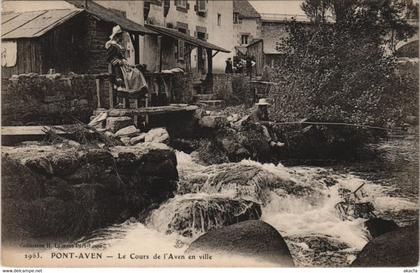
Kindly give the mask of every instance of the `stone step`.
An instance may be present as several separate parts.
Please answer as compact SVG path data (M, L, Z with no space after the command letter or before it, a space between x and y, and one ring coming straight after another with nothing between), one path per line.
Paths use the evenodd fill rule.
M209 93L211 94L198 94L194 95L194 100L197 101L204 101L213 100L215 99L213 94Z
M220 109L225 107L225 101L223 100L200 100L196 102L196 104L201 106L205 108L206 109Z

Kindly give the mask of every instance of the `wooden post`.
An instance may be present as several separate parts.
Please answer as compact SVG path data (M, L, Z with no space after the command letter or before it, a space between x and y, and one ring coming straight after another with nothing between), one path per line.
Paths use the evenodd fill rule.
M159 36L157 37L158 41L159 57L159 72L163 71L162 70L162 36Z
M140 60L139 55L139 38L138 34L132 33L130 33L129 36L134 48L134 64L139 64Z
M134 116L134 123L137 128L138 128L138 116L136 113ZM133 108L138 109L139 107L139 98L136 98L134 102L135 102L135 107Z
M139 35L135 35L134 38L134 42L135 58L135 64L140 64L140 54L139 39Z
M97 102L97 108L101 108L101 98L100 93L101 89L100 87L101 83L100 79L97 78L95 81L96 82L96 86Z
M110 64L108 64L108 72L111 76L111 78L109 82L109 108L112 109L114 108L114 101L116 104L116 100L114 92L114 80L113 76L112 65Z
M212 60L213 56L212 53L212 49L207 49L207 62L208 66L207 73L210 75L212 75L212 70L213 64Z
M212 57L213 58L212 54L212 50L211 49L207 49L207 66L208 64L207 71L207 75L208 87L211 91L213 94L213 77L212 73L213 63Z

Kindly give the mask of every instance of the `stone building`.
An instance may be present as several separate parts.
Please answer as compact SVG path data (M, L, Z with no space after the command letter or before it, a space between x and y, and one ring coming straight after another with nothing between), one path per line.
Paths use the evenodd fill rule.
M143 1L98 1L101 5L122 11L130 19L138 23L143 24L160 33L160 37L140 37L140 63L145 64L151 72L179 67L198 76L207 74L209 65L206 46L213 50L212 65L214 73L223 72L225 67L225 60L232 56L233 46L233 38L231 34L233 30L233 5L232 1L184 0L147 0ZM183 33L178 35L171 30ZM161 46L162 57L161 59L159 50ZM189 35L186 38L183 34ZM201 43L203 41L209 44Z
M261 38L261 16L250 3L246 0L233 0L233 34L236 53L237 56L246 55L246 46L251 43L256 39Z
M311 21L300 7L302 1L280 1L275 4L275 10L272 5L268 5L265 3L252 2L256 11L260 14L260 27L259 36L251 41L246 47L246 55L254 57L256 64L256 74L261 76L264 66L272 67L282 58L282 54L280 46L281 39L287 37L287 28L291 21L295 21L304 24L311 25Z

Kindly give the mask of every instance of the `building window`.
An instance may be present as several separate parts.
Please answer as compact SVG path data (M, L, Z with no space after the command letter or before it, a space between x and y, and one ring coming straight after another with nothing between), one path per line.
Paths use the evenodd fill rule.
M179 61L183 61L184 60L185 50L185 44L184 40L179 39L178 42L177 50L178 58Z
M179 38L177 48L177 52L178 56L177 56L179 61L183 61L184 60L184 56L186 51L185 46L186 48L185 41L180 39ZM178 31L182 33L187 34L187 29L180 27L178 27Z
M197 0L198 2L197 1L198 8L197 6L197 11L201 13L205 13L207 10L207 0Z
M219 12L217 15L217 25L220 26L221 26L221 15Z
M235 12L234 14L233 12L233 23L236 24L240 24L241 22L241 20L239 16L239 13Z
M187 0L176 0L175 2L177 7L186 8L187 8Z
M241 35L241 44L243 45L247 45L249 41L249 35Z

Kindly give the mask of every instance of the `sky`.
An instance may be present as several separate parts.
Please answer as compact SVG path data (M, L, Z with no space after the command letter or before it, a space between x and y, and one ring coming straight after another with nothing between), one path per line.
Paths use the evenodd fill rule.
M249 1L254 8L261 14L266 13L278 14L301 15L306 15L303 11L300 7L300 6L303 1L301 0L279 0L275 1L271 0L272 1L262 0L253 0Z
M300 5L303 1L301 0L275 0L277 1L269 0L251 0L250 2L256 10L260 13L272 13L281 14L300 15L304 15L304 12L301 10ZM54 9L75 8L72 5L64 1L13 1L13 3L9 1L3 1L2 6L3 11L9 11L13 10L20 11L27 11L49 9Z
M74 6L64 1L10 1L2 1L2 11L13 11L13 10L22 12L27 11L41 10L48 9L59 9L74 8Z

